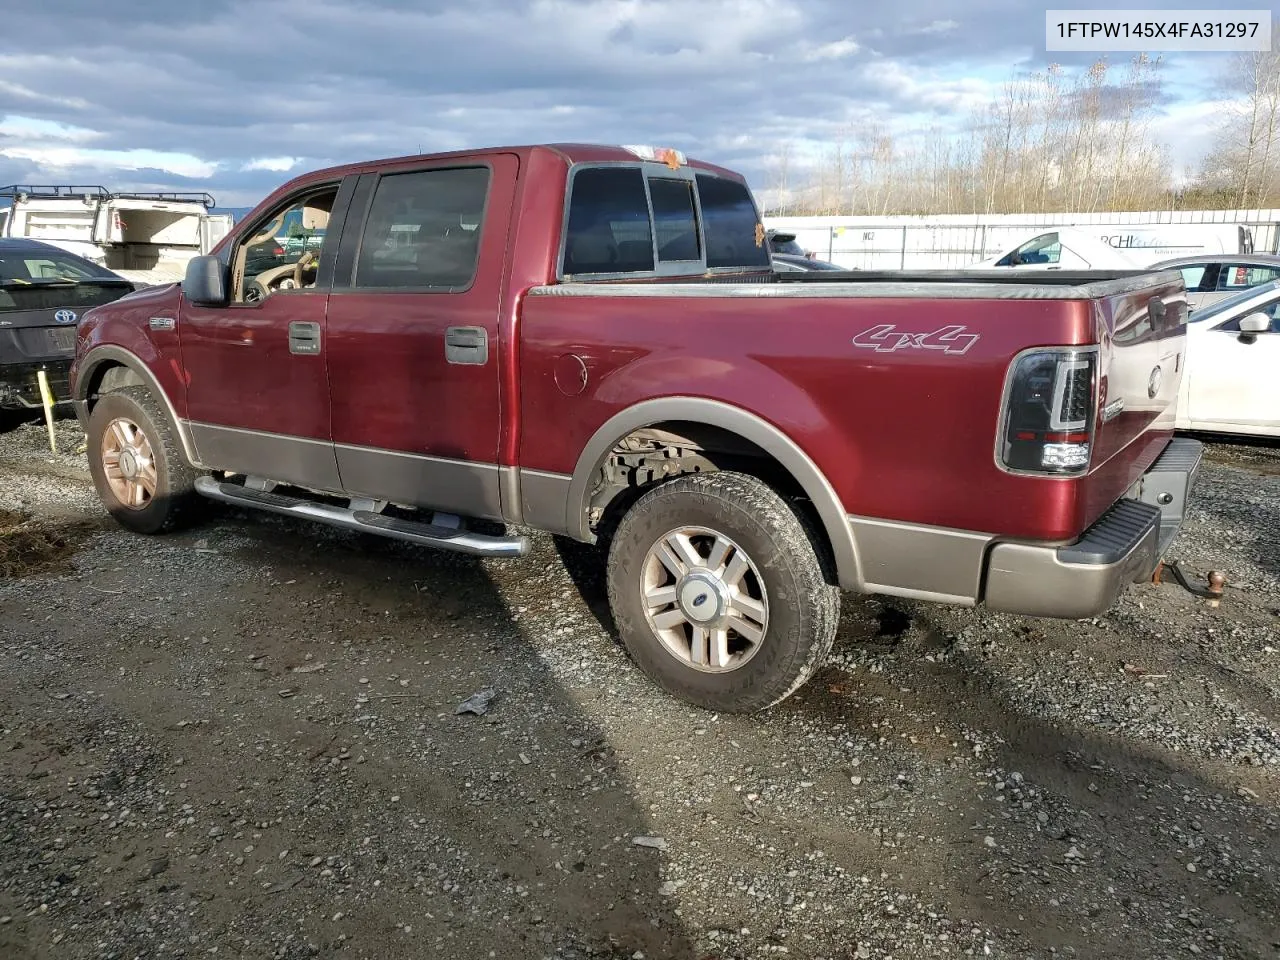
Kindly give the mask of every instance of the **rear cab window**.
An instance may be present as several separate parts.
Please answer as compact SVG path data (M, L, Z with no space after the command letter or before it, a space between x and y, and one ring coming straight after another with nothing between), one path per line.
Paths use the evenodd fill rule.
M709 272L768 271L771 263L758 210L745 183L686 167L673 170L662 164L621 164L583 165L572 171L561 263L562 279L604 279L664 276L700 276Z

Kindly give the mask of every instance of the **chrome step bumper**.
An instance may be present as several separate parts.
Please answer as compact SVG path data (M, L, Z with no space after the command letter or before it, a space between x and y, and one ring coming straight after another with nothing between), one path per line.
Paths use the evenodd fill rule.
M1185 518L1190 491L1200 465L1203 446L1198 440L1175 438L1134 487L1102 515L1075 543L1062 546L1020 543L998 543L990 548L983 602L990 609L1035 616L1078 619L1099 615L1111 607L1127 584L1150 579Z

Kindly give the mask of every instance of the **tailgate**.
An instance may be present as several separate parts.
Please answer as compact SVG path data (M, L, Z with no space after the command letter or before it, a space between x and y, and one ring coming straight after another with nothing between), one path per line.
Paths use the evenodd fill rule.
M1171 270L1152 274L1150 284L1144 288L1094 300L1099 345L1099 385L1091 468L1088 478L1088 513L1092 519L1128 490L1163 449L1172 433L1179 386L1184 369L1188 305L1181 276Z

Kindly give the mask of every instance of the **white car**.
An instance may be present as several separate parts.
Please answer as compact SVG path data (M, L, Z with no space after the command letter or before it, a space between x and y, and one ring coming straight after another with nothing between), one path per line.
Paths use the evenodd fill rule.
M1142 270L1142 263L1097 237L1073 227L1062 227L1043 231L1006 252L972 264L970 268L1058 269L1073 270Z
M1187 327L1186 359L1176 411L1176 429L1280 437L1280 280L1274 280L1240 292L1191 312Z

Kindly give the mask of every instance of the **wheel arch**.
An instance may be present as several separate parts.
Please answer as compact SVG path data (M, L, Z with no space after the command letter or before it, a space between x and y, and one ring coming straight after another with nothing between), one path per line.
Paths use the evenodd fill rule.
M103 345L92 348L77 365L77 372L73 388L73 400L78 409L84 410L84 421L101 393L123 386L143 386L149 389L163 408L177 434L185 456L192 466L199 466L198 454L185 421L179 417L171 399L147 364L135 354L124 348L114 345Z
M571 537L588 543L596 540L588 519L593 481L612 451L632 433L668 423L686 423L723 432L760 450L786 473L811 504L833 560L838 584L847 591L860 589L857 549L845 510L833 486L806 452L779 428L751 412L724 402L705 398L678 396L642 401L615 414L595 431L579 456L570 481L566 501L565 532Z

